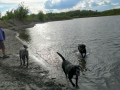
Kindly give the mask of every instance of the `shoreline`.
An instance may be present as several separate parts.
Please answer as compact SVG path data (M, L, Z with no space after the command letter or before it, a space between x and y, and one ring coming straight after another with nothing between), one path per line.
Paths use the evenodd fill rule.
M14 32L14 31L25 30L25 29L33 26L39 22L35 22L28 25L18 26L17 26L5 29L4 27L3 29L5 32L6 37L5 44L6 50L6 54L10 56L10 58L4 59L0 59L0 64L1 68L0 75L0 79L2 84L0 84L0 89L3 90L14 90L12 89L19 90L34 90L32 89L39 90L57 90L55 89L61 90L65 90L65 85L58 83L56 83L54 79L49 77L49 71L45 70L42 66L39 65L31 59L34 59L30 57L29 66L28 68L22 67L19 66L19 55L18 53L20 48L22 47L23 43L16 38L16 32ZM1 53L0 55L2 55Z

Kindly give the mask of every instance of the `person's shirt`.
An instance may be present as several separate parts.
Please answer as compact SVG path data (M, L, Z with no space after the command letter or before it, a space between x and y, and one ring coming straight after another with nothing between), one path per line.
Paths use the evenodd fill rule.
M2 29L1 27L0 29L0 41L4 41L5 39L5 34L3 30Z

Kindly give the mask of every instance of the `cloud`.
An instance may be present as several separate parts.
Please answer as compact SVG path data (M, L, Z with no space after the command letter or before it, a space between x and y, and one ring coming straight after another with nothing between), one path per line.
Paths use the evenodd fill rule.
M45 2L47 0L0 0L0 2L6 3L10 3L8 4L13 3L22 3L20 2L28 3L32 3L41 2Z
M2 13L2 15L4 15L6 11L10 11L15 8L17 8L18 5L14 3L8 4L10 3L0 3L0 10Z
M76 5L78 4L76 3L78 3L82 0L47 0L44 5L45 5L45 8L50 9L64 9L71 8Z
M24 2L25 7L29 7L28 8L30 11L30 13L35 13L36 15L39 11L43 11L44 13L49 12L66 12L72 10L84 10L82 9L89 10L93 10L95 9L99 11L102 7L102 10L109 9L109 8L113 8L120 5L120 4L119 0L0 0L0 10L4 15L6 11L9 11L13 9L16 9L21 2Z
M102 11L111 9L118 5L118 1L116 0L47 0L44 4L47 11L48 12L57 12L55 13L59 12L57 13L61 12L65 12L73 10L95 10Z
M120 8L120 6L117 6L113 9L117 9Z
M119 3L112 3L112 5L116 5L114 6L120 5Z
M25 1L19 0L0 0L0 11L2 12L2 16L4 16L6 12L7 11L11 11L13 9L17 9L18 5L22 3L24 4L24 6L28 8L30 13L32 13L36 14L40 11L44 11L42 12L46 13L46 8L45 10L44 3L47 1L45 0L23 0Z
M108 5L112 6L110 5L118 5L118 3L113 3L109 0L47 0L44 5L45 5L45 8L54 12L55 11L59 10L60 11L65 11L66 10L67 11L72 10L87 9L91 9L97 7L103 7Z
M46 13L46 9L45 9L43 4L38 4L40 3L36 4L38 3L32 4L33 3L29 4L26 4L24 5L29 7L27 8L31 11L29 12L32 13L36 14L40 11L43 11L43 13Z
M108 0L84 0L84 2L86 6L87 7L91 7L100 6L107 5L111 5L111 2Z

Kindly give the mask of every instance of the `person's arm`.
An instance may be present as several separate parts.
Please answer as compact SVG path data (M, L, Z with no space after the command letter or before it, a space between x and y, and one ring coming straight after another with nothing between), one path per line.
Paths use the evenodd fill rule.
M5 35L4 31L2 31L3 37L4 41L5 39Z

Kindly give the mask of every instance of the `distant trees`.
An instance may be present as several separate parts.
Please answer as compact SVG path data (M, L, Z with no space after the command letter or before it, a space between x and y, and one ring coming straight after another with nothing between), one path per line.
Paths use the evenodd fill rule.
M38 18L38 15L34 14L29 14L31 15L27 15L27 20L32 21L40 20Z
M21 4L19 4L18 8L16 10L12 9L11 11L7 11L5 16L2 17L3 20L8 20L13 18L23 20L21 19L25 19L27 16L29 11L27 7L26 8L22 2Z
M2 15L0 11L0 20L2 17Z
M14 14L15 18L20 19L25 19L27 16L29 12L28 8L23 5L25 4L22 3L18 5L20 6L15 10L14 9Z
M42 21L46 20L45 19L45 16L43 12L41 10L38 14L38 19Z
M65 12L60 12L62 13L48 13L45 15L46 19L46 21L50 21L59 20L71 19L69 15Z
M48 13L44 15L48 18L45 19L50 21L51 19L51 21L54 20L62 20L76 18L92 17L105 16L116 15L120 15L120 9L111 9L113 10L102 11L104 12L99 12L96 10L97 11L87 10L77 10L65 12L57 13Z
M107 10L102 12L103 17L104 16L111 15L120 15L120 9L113 9L111 10Z
M77 18L90 17L99 16L99 12L95 11L87 10L76 10L74 11L65 12L57 13L47 13L46 16L47 18L45 19L49 21L52 20L63 20L68 19Z
M102 12L98 12L96 9L96 11L88 10L77 10L65 12L57 13L48 13L44 14L43 11L41 11L37 14L32 14L28 15L29 11L29 10L28 8L24 6L24 3L20 3L22 4L19 4L17 9L16 10L12 9L11 11L7 11L5 16L4 16L0 19L6 20L13 19L13 18L21 20L25 20L34 21L38 20L43 21L48 21L63 20L75 18L91 17L101 16L116 15L120 15L120 9L116 9L108 10ZM1 12L0 14L1 16Z

